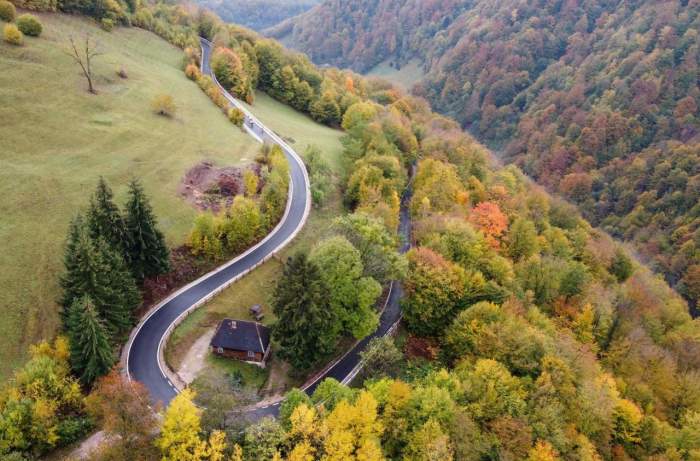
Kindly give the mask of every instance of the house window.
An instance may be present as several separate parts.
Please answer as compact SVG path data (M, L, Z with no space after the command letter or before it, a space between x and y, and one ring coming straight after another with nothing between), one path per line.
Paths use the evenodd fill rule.
M217 351L219 354L223 354L224 351L222 347L218 347L217 350Z
M255 353L252 351L248 351L248 356L249 358L253 358L255 357Z

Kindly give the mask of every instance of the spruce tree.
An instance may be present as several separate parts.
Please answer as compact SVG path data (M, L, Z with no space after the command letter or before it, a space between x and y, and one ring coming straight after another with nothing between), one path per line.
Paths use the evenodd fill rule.
M94 241L79 217L71 226L64 262L66 271L61 278L63 293L61 303L65 313L75 301L86 295L92 299L98 312L110 335L118 335L125 332L132 324L133 311L140 303L139 294L133 277L127 267L121 254L117 253L101 237ZM69 321L64 314L64 322Z
M278 319L273 329L273 336L281 344L280 356L288 360L295 368L306 369L323 356L333 350L338 338L336 325L338 321L329 306L326 297L327 292L321 278L318 266L310 261L305 253L300 253L288 259L283 274L276 287L273 296L273 309Z
M68 310L67 331L70 343L70 360L72 369L84 384L89 385L93 383L95 379L108 373L115 362L115 357L109 339L109 335L92 300L87 296L83 296L72 303Z
M63 293L59 303L62 307L61 312L61 317L65 326L67 320L68 310L74 299L81 294L76 289L79 284L80 267L82 266L81 259L78 254L78 248L82 230L84 229L84 222L81 215L77 215L71 221L66 242L64 257L64 262L65 272L60 279L60 283L63 289Z
M127 247L128 259L132 273L139 282L148 277L168 272L169 268L169 252L163 235L157 227L156 219L149 202L141 186L137 180L132 180L129 186L129 199L126 206L126 217Z
M104 238L111 247L126 256L125 250L126 246L126 233L124 220L117 205L114 203L112 190L106 182L103 177L100 177L96 190L91 199L87 215L87 222L92 238L96 239L100 237Z

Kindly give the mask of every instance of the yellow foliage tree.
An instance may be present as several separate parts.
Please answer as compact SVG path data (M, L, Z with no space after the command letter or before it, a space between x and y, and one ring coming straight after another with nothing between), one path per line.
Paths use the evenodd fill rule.
M527 461L555 461L560 460L556 452L552 446L547 442L542 440L538 440L534 447L530 451L528 456Z
M156 440L156 445L161 451L163 461L198 461L206 458L210 453L206 442L200 438L201 424L201 411L193 404L194 392L189 389L185 389L172 400L165 414L160 437Z
M258 186L258 177L253 170L246 170L244 173L243 178L245 190L245 197L252 197L257 194Z

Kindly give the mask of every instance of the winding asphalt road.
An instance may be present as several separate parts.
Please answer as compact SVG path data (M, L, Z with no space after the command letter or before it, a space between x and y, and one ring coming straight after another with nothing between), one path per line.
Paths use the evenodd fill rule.
M269 142L280 145L289 162L291 179L289 197L285 214L276 228L262 241L238 257L176 292L150 311L133 332L125 349L127 373L129 377L144 384L150 392L153 401L167 404L179 391L167 376L162 357L162 350L165 340L174 326L191 311L272 256L294 238L306 221L310 208L310 189L307 171L299 155L278 136L266 127L241 103L234 98L219 85L222 92L233 105L244 111L245 115L244 129L260 142ZM375 332L358 343L343 356L305 386L304 390L310 395L324 378L331 377L347 384L360 370L360 353L370 339L388 334L398 323L401 317L400 301L403 292L400 282L394 282L380 319L380 324ZM405 252L409 248L410 220L407 204L410 198L409 188L402 199L400 218L400 234L403 240L401 251ZM211 76L218 86L209 64L212 43L202 38L202 73ZM247 412L247 416L254 419L266 415L276 415L279 409L279 402L263 407L257 407Z
M290 192L285 214L276 228L262 241L241 255L214 271L204 276L175 293L153 309L134 331L126 347L126 359L128 377L143 383L149 390L153 401L167 404L177 393L176 387L166 375L161 351L165 338L174 324L189 311L194 309L277 252L291 240L304 225L310 209L310 189L308 175L302 160L286 143L264 126L237 101L228 94L224 93L231 102L246 112L246 130L259 140L266 140L280 145L288 160L290 168ZM209 64L210 44L202 40L203 60L202 71L211 76Z

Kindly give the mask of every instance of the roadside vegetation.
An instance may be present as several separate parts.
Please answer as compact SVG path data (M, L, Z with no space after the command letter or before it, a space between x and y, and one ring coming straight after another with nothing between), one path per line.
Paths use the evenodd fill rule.
M295 245L258 272L268 279L276 353L302 372L314 369L347 341L365 337L377 324L376 304L382 285L391 280L403 280L404 329L400 339L373 340L361 356L365 367L352 389L328 378L310 396L295 388L285 395L278 419L266 418L247 425L239 407L251 403L264 374L220 360L192 386L174 398L159 421L149 417L146 392L113 372L106 375L109 359L103 346L127 330L134 284L167 270L164 240L146 206L138 186L132 185L124 213L116 206L106 185L100 183L81 228L79 220L70 229L63 286L70 311L80 313L81 322L67 322L68 342L64 338L32 348L32 358L0 392L0 455L35 457L77 439L94 424L102 424L109 439L92 454L93 459L233 460L320 460L641 459L693 459L700 450L700 363L697 358L699 326L689 315L687 304L663 282L633 262L621 246L582 219L573 208L536 187L514 166L502 168L490 163L488 151L461 130L457 123L433 113L423 100L406 95L387 84L335 69L317 69L307 59L239 27L224 25L209 13L190 14L176 6L159 5L150 9L118 5L132 22L162 27L158 34L185 48L197 31L213 40L222 61L216 73L228 77L228 88L257 105L264 98L252 93L256 88L299 111L291 124L311 119L342 131L341 150L308 149L306 155L315 185L317 211ZM188 248L214 264L219 250L233 252L254 240L251 223L279 216L283 188L263 194L276 172L285 170L273 148L261 156L270 169L258 197L259 184L249 174L229 213L215 217L228 232L205 234L198 218ZM407 256L397 254L401 197L409 186L413 189L408 208L413 224ZM230 289L207 308L220 316L237 293ZM123 21L117 14L96 15L104 27ZM182 341L198 329L192 322L174 335ZM305 133L280 133L303 143L315 126ZM94 384L91 396L84 399L80 385ZM194 63L191 50L186 52L184 65Z

